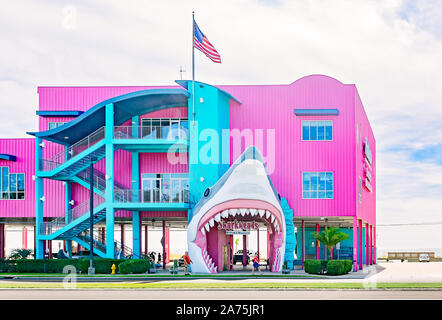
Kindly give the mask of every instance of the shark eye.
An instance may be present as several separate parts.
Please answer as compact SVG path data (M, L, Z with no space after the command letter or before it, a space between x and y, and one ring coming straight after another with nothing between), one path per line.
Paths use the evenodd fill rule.
M204 192L204 196L207 197L210 193L210 188L207 188Z

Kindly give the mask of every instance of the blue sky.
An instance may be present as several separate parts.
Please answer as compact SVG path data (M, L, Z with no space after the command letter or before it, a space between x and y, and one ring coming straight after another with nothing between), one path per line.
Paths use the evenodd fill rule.
M138 85L171 84L180 77L180 65L187 71L183 77L191 77L191 13L194 9L199 26L220 53L223 63L217 66L201 55L197 55L197 79L214 84L286 84L309 74L326 74L346 83L356 84L377 140L377 215L379 224L442 221L442 5L440 0L331 1L319 0L240 0L226 0L222 2L211 0L187 1L86 0L78 1L30 1L20 0L3 3L0 13L0 40L2 44L0 59L0 137L24 137L26 131L37 130L36 108L38 104L37 85ZM433 247L442 241L442 225L394 228L380 226L377 231L379 247Z

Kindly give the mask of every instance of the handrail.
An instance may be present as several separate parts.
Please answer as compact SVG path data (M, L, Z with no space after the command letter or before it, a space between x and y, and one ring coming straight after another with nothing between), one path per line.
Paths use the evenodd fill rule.
M64 163L68 160L75 156L94 145L105 138L105 127L103 126L98 129L61 152L48 159L40 159L39 166L39 171L50 171L55 169Z
M74 207L68 211L64 217L59 217L51 221L45 222L40 223L40 235L48 235L53 233L61 229L70 223L90 212L90 203L89 199ZM94 208L103 203L104 203L104 198L98 195L94 195L93 204Z
M189 136L188 127L188 122L182 122L187 125L183 127L163 126L114 126L114 139L155 139L178 140L188 140Z
M181 188L176 194L162 192L158 189L151 190L145 191L147 190L119 189L114 189L114 201L122 203L189 203L189 189L185 188Z

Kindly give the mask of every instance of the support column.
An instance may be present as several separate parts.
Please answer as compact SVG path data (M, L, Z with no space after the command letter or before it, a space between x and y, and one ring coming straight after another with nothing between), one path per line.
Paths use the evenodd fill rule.
M36 166L35 191L36 203L36 232L37 230L36 237L36 242L35 259L43 259L45 254L44 249L44 241L40 239L40 235L42 230L43 224L43 218L44 214L43 209L43 179L38 176L40 169L40 161L42 158L42 146L41 148L42 139L37 137L36 136L35 142L36 154L35 152Z
M369 245L370 241L369 234L369 225L370 224L366 223L365 228L365 234L366 242L365 240L366 250L366 266L369 266L370 264L370 250Z
M166 234L165 242L166 240L166 247L165 245L166 251L166 263L169 263L171 261L170 258L170 227L168 227L166 226L165 232L166 230L165 236Z
M319 260L320 260L319 242L318 240L315 240L316 248L316 259ZM320 231L319 230L319 224L316 224L316 232L318 235Z
M112 141L113 141L114 121L114 107L112 103L106 105L105 122L105 161L106 171L105 175L106 183L105 195L106 211L106 258L114 258L115 254L114 231L114 224L115 220L113 203L114 197L114 149Z
M71 182L67 181L64 182L65 188L65 220L67 225L69 223L71 218L69 214L70 210L72 209L72 205L69 203L72 199L72 186ZM69 258L72 258L72 240L66 240L62 243L64 243L64 250L66 250ZM69 147L65 147L65 160L68 160L68 155L67 148Z
M376 228L374 225L373 230L373 231L374 248L372 249L374 249L373 260L374 264L376 264L376 260L377 256L376 257L377 252L376 243Z
M133 258L137 259L141 258L141 220L140 211L132 211L132 219L133 241ZM132 188L133 192L134 202L140 202L140 187L139 156L139 152L132 152ZM139 116L132 117L132 135L135 139L139 137Z
M357 236L358 238L357 231L357 218L355 217L353 217L353 272L355 272L358 270L357 257L357 243L358 245Z
M5 259L5 226L4 224L0 224L0 259Z
M305 222L306 221L302 220L302 269L304 269L305 253Z
M247 264L247 240L246 235L243 235L243 264L244 268Z
M257 248L258 260L260 257L260 241L259 236L260 230L259 232L259 228L258 226L257 235Z
M122 224L120 226L120 241L123 248L125 245L125 226L126 225Z
M53 259L52 248L52 240L48 240L47 242L48 254L48 259Z
M362 220L359 220L358 223L358 234L359 232L358 239L358 259L359 269L362 270L363 268L363 261L362 250L363 252L362 243Z
M144 243L144 252L146 256L148 253L148 226L147 223L144 227L145 234Z
M372 225L370 225L370 253L370 257L369 262L371 266L373 263L373 232Z
M106 242L106 229L105 227L101 227L101 240L104 245Z
M166 261L165 257L166 253L166 239L165 235L166 231L166 224L164 219L162 222L162 233L163 231L162 244L163 248L162 261L163 269L166 269Z
M22 247L23 249L27 249L27 237L28 231L27 233L27 228L25 225L22 230Z
M327 260L328 259L328 255L327 246L324 245L324 260Z
M267 235L267 259L270 259L270 238L269 227L267 226L266 225L267 229L267 233L266 231Z

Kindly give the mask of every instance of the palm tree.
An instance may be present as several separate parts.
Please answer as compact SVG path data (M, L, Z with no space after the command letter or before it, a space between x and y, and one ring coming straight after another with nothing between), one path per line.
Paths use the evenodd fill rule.
M332 259L334 259L333 254L333 249L337 243L338 243L349 238L349 235L345 233L340 231L339 228L331 226L332 227L325 227L325 230L320 232L321 233L312 233L313 237L327 247L331 254Z

